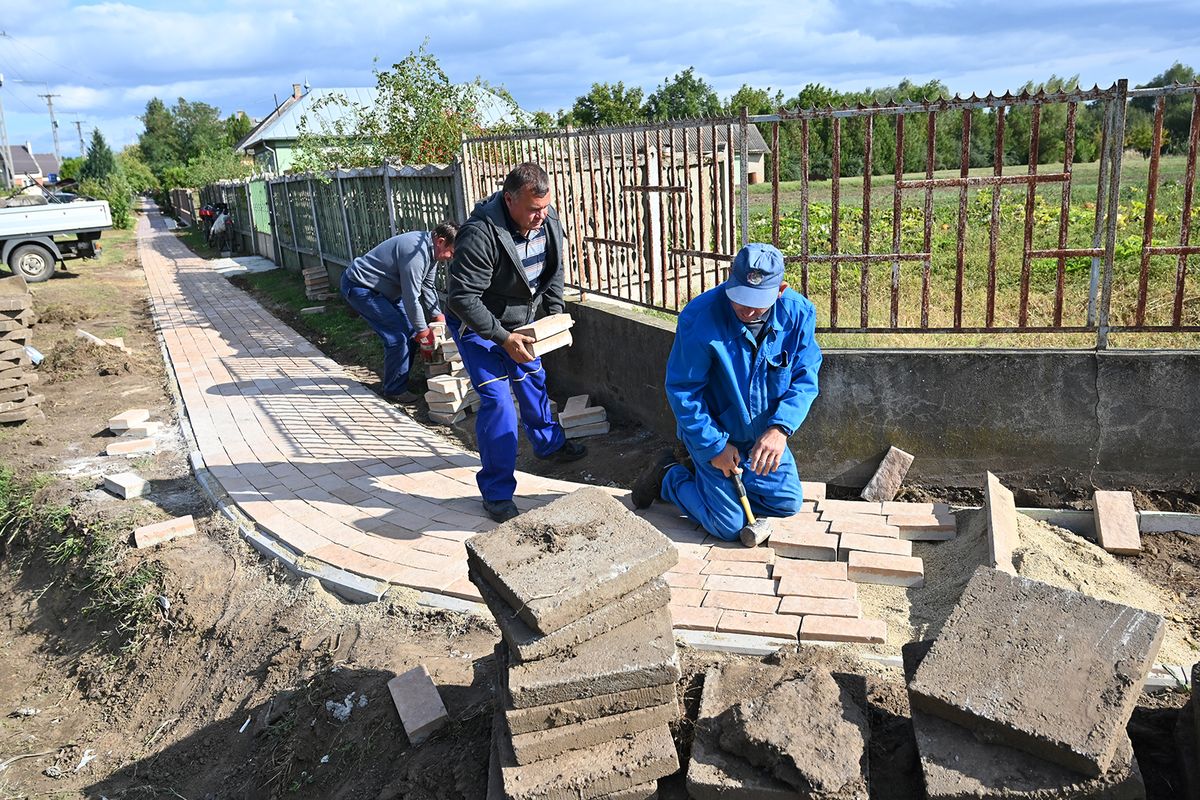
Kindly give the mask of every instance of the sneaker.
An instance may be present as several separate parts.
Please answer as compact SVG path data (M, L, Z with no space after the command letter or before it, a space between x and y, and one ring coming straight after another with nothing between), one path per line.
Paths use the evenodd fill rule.
M569 463L580 459L586 455L587 451L587 447L572 440L566 440L563 446L558 450L546 456L538 456L543 460L550 460L562 463Z
M420 396L409 391L405 391L399 394L389 395L384 395L384 399L389 402L401 405L414 405L420 400Z
M656 500L662 500L661 485L667 471L678 462L672 451L668 450L662 452L656 460L647 466L634 482L631 492L631 501L636 509L646 509Z
M512 500L505 500L491 501L484 499L482 504L485 511L491 519L499 523L505 522L519 515L519 510Z

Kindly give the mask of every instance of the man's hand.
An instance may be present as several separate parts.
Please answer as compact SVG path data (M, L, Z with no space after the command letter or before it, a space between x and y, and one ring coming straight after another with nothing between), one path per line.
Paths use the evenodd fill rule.
M428 328L416 333L413 337L419 348L421 356L424 361L431 361L435 345L435 335L432 328Z
M740 454L736 448L732 445L727 443L725 449L709 462L715 468L719 470L727 477L731 476L736 473L740 473Z
M766 475L778 469L781 461L782 454L787 446L787 437L777 426L770 426L757 440L749 453L750 469L758 475Z
M444 314L439 314L434 316L432 320L433 322L446 323L446 318Z
M536 340L524 334L514 333L509 333L508 338L503 342L502 347L511 358L517 363L527 363L535 358L529 346Z

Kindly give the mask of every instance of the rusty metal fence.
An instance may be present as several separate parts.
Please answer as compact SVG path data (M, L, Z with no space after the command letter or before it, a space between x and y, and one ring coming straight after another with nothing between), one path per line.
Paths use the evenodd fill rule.
M1188 256L1200 253L1191 241L1200 117L1200 85L1131 90L1123 80L1106 89L1011 94L865 107L812 109L778 114L590 130L546 132L467 139L461 152L467 204L496 191L510 167L528 159L547 166L571 255L568 283L582 291L675 313L693 296L722 282L733 255L745 241L771 241L785 253L790 283L815 302L821 331L849 333L1092 333L1102 349L1112 331L1200 332L1200 284L1188 267ZM1187 153L1170 181L1161 174L1164 108L1171 97L1191 102ZM1145 178L1126 156L1128 103L1139 98L1155 108ZM785 143L799 178L785 188L781 180ZM770 194L750 188L769 162ZM829 180L813 181L818 153Z

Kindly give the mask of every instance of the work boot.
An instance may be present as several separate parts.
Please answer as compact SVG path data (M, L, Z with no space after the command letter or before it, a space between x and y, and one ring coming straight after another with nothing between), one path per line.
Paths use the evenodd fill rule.
M519 515L519 510L512 500L506 500L490 501L485 499L481 502L485 511L491 519L499 523L505 522Z
M551 460L560 463L569 463L580 459L585 456L587 452L587 448L583 445L568 439L561 448L546 456L538 456L543 460Z
M663 500L661 489L666 472L678 462L671 450L664 450L656 460L646 467L634 482L631 492L631 501L636 509L646 509L656 500Z

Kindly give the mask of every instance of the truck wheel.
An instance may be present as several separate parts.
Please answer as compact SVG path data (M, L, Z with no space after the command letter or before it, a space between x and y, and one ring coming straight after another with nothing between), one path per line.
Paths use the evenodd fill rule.
M27 244L16 247L9 257L9 265L15 275L18 271L27 282L40 282L48 280L53 274L55 266L55 261L49 252L41 246L34 244Z

